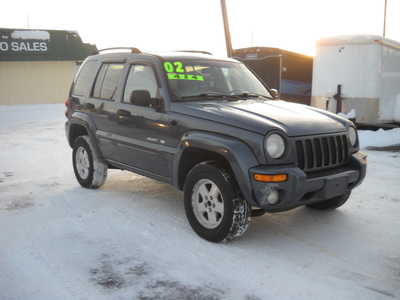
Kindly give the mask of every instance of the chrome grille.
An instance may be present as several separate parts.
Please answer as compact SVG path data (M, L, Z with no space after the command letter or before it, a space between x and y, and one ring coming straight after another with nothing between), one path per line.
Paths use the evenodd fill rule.
M349 147L346 134L342 134L338 135L318 136L312 136L295 139L298 167L307 172L331 168L342 165L348 162L350 156L349 153Z

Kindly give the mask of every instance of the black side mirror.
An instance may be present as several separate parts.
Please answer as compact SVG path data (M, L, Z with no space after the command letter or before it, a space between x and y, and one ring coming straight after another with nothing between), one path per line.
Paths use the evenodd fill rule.
M149 106L157 110L160 108L161 103L160 99L156 98L150 98L149 104L151 105Z
M135 105L147 107L151 107L157 109L158 109L160 104L160 100L156 98L151 98L151 96L148 90L135 90L131 92L130 99L130 103Z
M134 105L143 106L149 106L150 104L151 98L150 94L148 90L135 90L131 92L130 99L130 103Z
M279 98L279 94L278 90L274 89L270 89L270 93L273 98L275 99Z

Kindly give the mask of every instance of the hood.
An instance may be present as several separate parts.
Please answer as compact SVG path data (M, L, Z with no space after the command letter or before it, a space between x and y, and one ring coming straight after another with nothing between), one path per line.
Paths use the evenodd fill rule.
M283 101L269 100L271 101L253 100L241 100L232 102L225 101L201 102L186 102L176 103L173 107L174 111L195 117L206 119L232 126L238 127L262 134L265 134L272 129L279 129L285 132L289 136L293 137L298 136L322 134L344 131L348 127L349 121L332 113L309 106Z

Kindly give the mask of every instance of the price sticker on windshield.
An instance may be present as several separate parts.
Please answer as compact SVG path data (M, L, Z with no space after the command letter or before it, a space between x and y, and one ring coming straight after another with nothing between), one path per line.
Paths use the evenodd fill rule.
M185 68L182 62L178 61L171 62L167 61L163 63L164 69L167 74L167 78L170 80L191 80L204 81L204 76L195 74L190 74L185 72Z

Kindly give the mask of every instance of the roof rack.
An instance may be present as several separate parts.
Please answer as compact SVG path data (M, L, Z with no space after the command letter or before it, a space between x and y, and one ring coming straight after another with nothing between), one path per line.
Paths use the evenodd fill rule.
M198 50L178 50L175 52L182 52L197 53L210 55L214 55L211 52Z
M111 50L130 50L131 53L135 53L138 54L142 53L138 48L132 47L114 47L110 48L106 48L98 50L98 53Z

